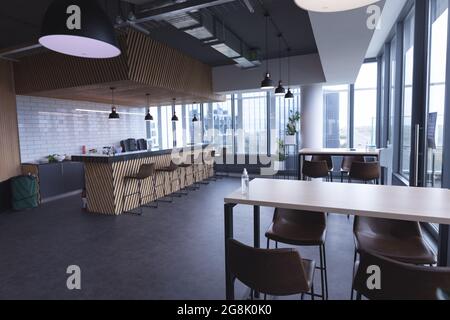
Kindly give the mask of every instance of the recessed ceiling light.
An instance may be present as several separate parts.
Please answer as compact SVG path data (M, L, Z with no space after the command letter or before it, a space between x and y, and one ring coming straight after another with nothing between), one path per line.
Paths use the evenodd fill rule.
M302 8L309 11L322 12L337 12L350 10L362 7L378 2L380 0L294 0L297 5Z

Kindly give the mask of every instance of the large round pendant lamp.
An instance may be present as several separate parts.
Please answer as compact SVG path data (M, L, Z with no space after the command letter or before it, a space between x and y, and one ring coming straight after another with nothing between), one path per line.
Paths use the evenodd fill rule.
M86 58L111 58L120 55L121 53L113 25L107 15L98 4L96 0L55 0L48 8L43 20L41 34L39 41L41 45L53 51L68 55Z
M321 12L337 12L350 10L363 7L377 2L380 0L294 0L297 5L303 9L308 11Z

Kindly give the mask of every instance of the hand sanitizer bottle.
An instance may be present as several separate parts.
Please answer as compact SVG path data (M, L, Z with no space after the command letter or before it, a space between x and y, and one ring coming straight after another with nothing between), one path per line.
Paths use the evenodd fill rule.
M247 195L249 191L249 178L248 173L246 169L245 168L241 177L241 180L242 194Z

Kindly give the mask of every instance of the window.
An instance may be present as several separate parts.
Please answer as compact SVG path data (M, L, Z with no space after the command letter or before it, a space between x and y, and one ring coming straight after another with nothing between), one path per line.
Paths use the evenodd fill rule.
M378 66L377 62L363 63L355 84L354 103L354 147L360 149L369 146L375 146L376 144L377 107L377 94Z
M202 142L200 115L201 117L200 107L202 107L198 104L189 104L184 106L183 113L183 127L184 139L185 145L197 144ZM198 121L194 122L193 120L195 116Z
M204 117L203 121L204 133L204 143L214 144L217 148L221 148L225 147L229 150L233 150L233 130L232 107L232 95L227 95L225 102L203 104L203 113Z
M428 117L427 140L427 163L426 186L437 187L441 187L442 161L445 99L446 77L447 32L448 22L448 0L432 0L430 4L429 49L428 92Z
M323 88L324 92L324 109L325 117L324 115L325 143L325 147L330 148L345 148L349 147L349 128L348 124L349 120L349 85L339 85L337 86L326 86Z
M172 120L171 122L172 116L172 107L170 106L162 106L161 108L160 106L161 122L161 148L164 149L169 149L173 148L173 135Z
M396 78L396 52L397 40L395 36L390 43L390 77L389 84L390 82L389 105L389 116L388 139L388 145L392 145L394 141L395 116L395 90L396 82L395 84Z
M294 112L300 112L300 88L290 88L294 96L294 99L285 99L284 96L279 96L271 95L270 121L271 131L271 148L270 152L275 155L278 150L279 152L280 143L285 143L286 139L287 123L290 115Z
M401 132L400 141L401 145L400 150L400 174L409 180L410 174L411 141L412 133L411 123L412 109L412 95L413 73L414 51L414 10L406 19L404 23L403 46L403 92L401 122Z
M150 111L152 116L154 120L152 121L147 122L147 137L152 148L158 149L160 147L159 144L159 129L158 131L159 116L158 109L153 107Z
M236 122L236 150L237 154L267 154L268 150L267 131L267 92L263 91L259 91L255 92L251 92L238 94L235 110Z

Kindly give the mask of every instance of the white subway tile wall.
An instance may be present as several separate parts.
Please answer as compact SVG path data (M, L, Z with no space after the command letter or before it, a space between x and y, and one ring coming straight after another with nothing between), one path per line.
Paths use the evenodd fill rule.
M112 106L103 104L26 96L17 96L18 123L19 129L21 157L22 162L33 162L49 155L56 154L66 155L81 154L83 145L88 149L96 149L100 151L106 146L119 146L121 140L132 138L146 138L145 108L117 107L120 115L120 120L109 120L108 116Z

